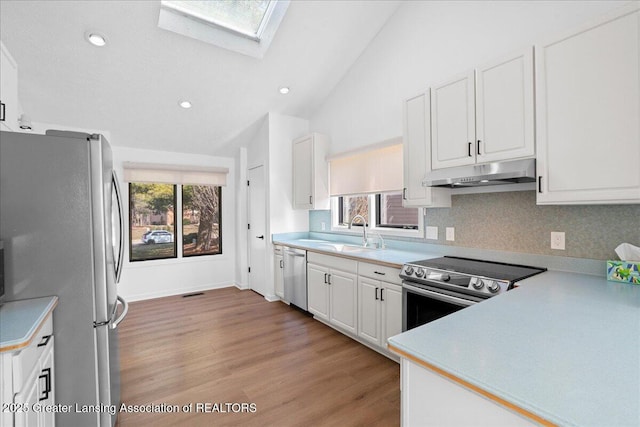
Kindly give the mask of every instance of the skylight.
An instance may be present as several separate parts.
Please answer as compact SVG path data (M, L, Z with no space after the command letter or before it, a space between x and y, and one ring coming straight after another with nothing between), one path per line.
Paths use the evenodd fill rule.
M267 50L289 6L290 0L161 0L161 6L158 24L160 28L193 38L253 57L262 58Z
M276 3L270 0L246 0L224 1L206 0L202 1L190 0L162 0L162 5L184 15L247 37L258 42Z

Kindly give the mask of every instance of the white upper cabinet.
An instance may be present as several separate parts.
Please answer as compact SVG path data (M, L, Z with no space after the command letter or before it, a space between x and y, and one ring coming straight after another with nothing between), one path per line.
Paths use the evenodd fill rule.
M538 152L537 162L538 176L537 204L589 204L640 203L640 3L634 2L628 6L580 28L536 46L536 105Z
M476 141L475 152L477 163L482 163L535 156L534 121L534 106L533 47L526 50L515 53L476 69Z
M533 49L528 48L487 64L449 81L432 88L431 110L432 154L431 168L435 169L531 157L535 156L534 119L534 102Z
M293 209L329 209L328 176L328 165L326 159L329 146L329 141L326 136L315 133L298 139L293 141Z
M451 207L451 199L449 190L437 188L423 187L422 182L427 172L431 171L431 140L430 117L430 91L411 98L405 101L404 106L403 159L403 179L404 183L403 196L403 206L408 207L412 206L421 207Z
M475 163L475 104L474 71L472 70L467 73L439 85L432 87L431 100L432 164L433 169L466 165Z
M0 42L0 130L7 131L17 131L19 128L18 118L19 120L18 99L18 71L16 63L2 42Z

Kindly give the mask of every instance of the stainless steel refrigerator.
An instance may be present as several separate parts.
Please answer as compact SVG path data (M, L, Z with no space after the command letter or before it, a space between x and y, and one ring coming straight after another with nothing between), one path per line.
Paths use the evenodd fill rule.
M114 173L111 148L103 136L49 130L46 135L0 132L0 240L4 241L5 261L5 289L7 301L54 295L60 298L53 317L55 344L54 377L56 403L92 407L98 411L58 413L55 422L61 426L111 426L115 424L117 411L113 416L107 408L120 403L120 380L117 324L126 316L127 303L116 294L123 261L123 214L117 178Z

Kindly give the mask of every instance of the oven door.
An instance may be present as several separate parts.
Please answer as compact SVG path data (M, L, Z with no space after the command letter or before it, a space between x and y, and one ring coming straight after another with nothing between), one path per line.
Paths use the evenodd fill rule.
M472 296L440 289L426 285L403 281L403 323L402 328L403 332L428 323L482 301L482 298Z

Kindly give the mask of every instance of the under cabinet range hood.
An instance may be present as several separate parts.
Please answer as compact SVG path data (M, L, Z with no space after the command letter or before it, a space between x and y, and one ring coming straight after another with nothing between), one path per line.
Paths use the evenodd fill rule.
M505 184L524 183L535 182L536 176L535 159L506 161L483 164L454 167L435 170L428 173L423 181L423 186L430 187L444 187L455 188L474 187Z

